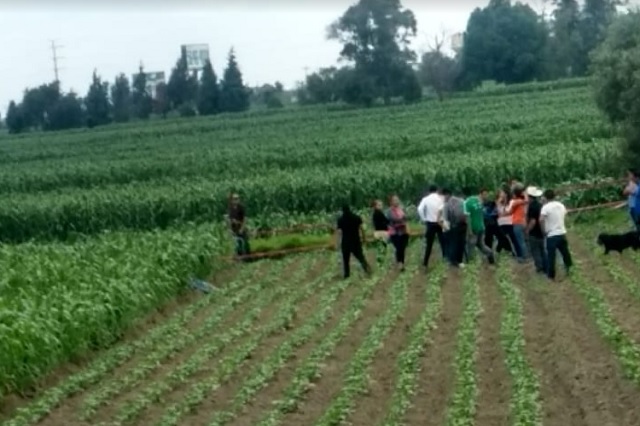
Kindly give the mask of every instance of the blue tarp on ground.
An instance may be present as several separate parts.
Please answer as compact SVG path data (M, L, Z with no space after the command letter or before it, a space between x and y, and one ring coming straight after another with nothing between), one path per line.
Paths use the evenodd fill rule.
M214 286L204 281L197 279L193 279L189 282L189 286L193 289L196 290L201 291L206 294L207 294L215 290L218 290Z

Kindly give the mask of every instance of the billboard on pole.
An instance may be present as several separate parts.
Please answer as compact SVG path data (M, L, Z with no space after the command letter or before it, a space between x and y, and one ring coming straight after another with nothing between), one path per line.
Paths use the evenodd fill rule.
M188 68L191 71L201 70L204 66L205 62L209 59L209 48L208 44L191 44L187 45L182 45L181 50L186 59Z

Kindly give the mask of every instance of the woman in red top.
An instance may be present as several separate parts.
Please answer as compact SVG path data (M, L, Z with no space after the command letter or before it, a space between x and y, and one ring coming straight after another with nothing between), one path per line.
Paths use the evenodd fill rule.
M528 202L528 200L523 191L520 187L516 187L513 194L513 197L506 210L507 213L512 215L512 219L513 229L516 241L521 250L521 256L517 259L522 262L527 258L526 241L526 213Z
M405 213L400 205L400 201L397 195L393 195L390 199L390 207L388 211L387 217L389 221L389 233L391 242L395 248L395 256L397 264L400 270L404 272L405 266L405 254L409 239L407 225L407 219Z

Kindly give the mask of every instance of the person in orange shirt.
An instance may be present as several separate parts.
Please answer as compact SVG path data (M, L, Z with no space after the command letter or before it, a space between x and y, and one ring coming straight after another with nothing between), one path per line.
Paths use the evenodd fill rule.
M528 202L528 198L526 197L522 188L518 186L514 189L513 196L506 210L506 214L511 214L512 218L513 229L516 241L521 250L521 254L518 258L519 262L523 262L527 259L526 242L526 229L527 227L526 214Z

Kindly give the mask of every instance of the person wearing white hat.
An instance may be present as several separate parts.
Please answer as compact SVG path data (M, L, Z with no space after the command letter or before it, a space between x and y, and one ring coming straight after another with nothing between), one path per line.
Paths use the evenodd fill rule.
M529 243L529 249L535 265L536 272L542 273L546 273L545 239L540 223L540 218L542 207L540 201L543 191L534 186L530 186L525 190L530 200L527 211L527 232Z

